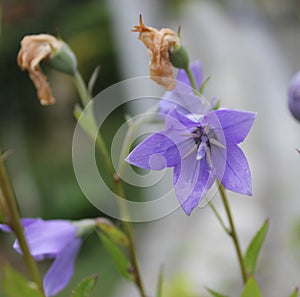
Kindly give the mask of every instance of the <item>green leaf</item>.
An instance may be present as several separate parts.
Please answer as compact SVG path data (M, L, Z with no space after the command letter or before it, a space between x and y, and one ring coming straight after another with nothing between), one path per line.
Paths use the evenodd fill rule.
M3 287L5 294L6 297L41 297L45 296L43 294L35 283L31 282L28 281L24 276L20 274L7 264L4 268L4 272Z
M98 279L98 278L96 275L92 275L80 281L80 282L74 290L73 289L72 296L70 297L89 297L91 292L93 289Z
M206 288L206 289L212 296L217 297L228 297L228 296L221 294L209 288Z
M157 289L157 293L156 296L158 297L162 297L163 295L163 268L161 267L158 277Z
M199 92L202 96L204 91L204 90L207 84L211 77L209 76L208 76L201 85Z
M265 239L269 224L269 220L266 220L262 226L256 234L250 243L246 251L245 257L244 258L244 262L246 270L249 275L253 275L255 270L257 259L263 243Z
M299 288L296 288L293 292L289 297L298 297L298 294Z
M109 237L111 241L121 246L128 247L129 243L128 237L118 228L110 221L106 219L101 219L103 218L96 220L97 227L99 227L101 231L105 233L105 235Z
M255 278L250 278L247 282L241 295L239 296L242 297L262 297L262 295L258 286L258 285L254 279Z
M88 85L88 92L91 98L93 97L93 90L94 86L99 74L100 70L100 65L98 65L94 70L89 80Z
M116 266L122 275L126 278L132 281L134 280L134 275L131 270L132 268L131 262L129 260L127 256L123 250L105 234L101 232L97 232L103 243L106 249L110 254Z

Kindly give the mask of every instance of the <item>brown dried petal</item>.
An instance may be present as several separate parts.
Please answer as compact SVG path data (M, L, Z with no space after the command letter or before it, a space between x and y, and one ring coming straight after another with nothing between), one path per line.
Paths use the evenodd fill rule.
M21 42L21 48L18 54L17 60L18 64L22 70L27 69L29 73L30 77L34 84L37 90L39 100L42 105L49 105L55 102L53 95L46 76L42 72L40 66L41 61L49 58L53 52L53 51L61 49L63 45L63 42L50 35L44 34L34 35L25 36Z
M169 53L173 51L175 44L179 45L179 40L175 32L170 29L164 28L160 30L151 27L147 27L143 24L141 15L140 17L140 25L134 26L133 32L139 32L139 38L145 45L148 49L150 54L150 74L151 78L159 84L163 86L170 91L176 86L176 82L174 78L173 66L169 60Z

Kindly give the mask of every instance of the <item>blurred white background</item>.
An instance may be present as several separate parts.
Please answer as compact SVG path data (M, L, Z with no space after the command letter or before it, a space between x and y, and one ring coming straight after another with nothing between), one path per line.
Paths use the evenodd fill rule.
M192 59L199 59L203 66L204 76L211 76L205 94L207 98L218 97L221 101L221 105L235 109L243 109L257 112L257 118L250 134L242 146L250 164L253 180L253 197L247 197L228 192L242 247L245 249L250 239L266 218L270 218L270 227L264 247L260 256L256 276L265 296L288 296L295 287L300 285L300 244L295 239L299 234L295 228L300 222L300 157L295 148L300 146L300 124L292 118L287 108L287 87L292 76L300 67L300 28L295 23L290 14L291 5L297 6L297 2L292 2L287 5L280 1L260 1L260 7L253 1L184 1L175 15L166 10L165 1L148 1L132 0L123 2L114 0L109 2L113 13L115 37L119 50L118 55L124 79L142 75L148 75L148 55L144 46L137 38L137 33L128 34L128 29L138 23L138 17L141 12L146 25L158 28L169 27L176 31L180 24L183 44L188 50ZM162 264L168 281L179 276L187 280L192 292L203 292L207 286L223 293L237 295L241 290L241 279L236 255L231 241L224 233L208 206L194 212L190 217L186 217L181 209L161 220L136 226L138 231L139 252L148 292L154 292L156 284L156 276ZM124 284L118 288L119 296L139 296L133 288ZM220 199L216 197L213 202L224 215Z

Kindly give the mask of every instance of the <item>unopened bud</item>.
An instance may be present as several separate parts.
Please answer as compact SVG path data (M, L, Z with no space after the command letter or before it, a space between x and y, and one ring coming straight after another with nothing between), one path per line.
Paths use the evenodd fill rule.
M183 46L179 45L181 46L175 46L174 50L170 53L169 58L170 61L174 67L182 69L187 69L189 66L189 56L186 50Z
M58 50L56 49L52 49L52 54L49 59L49 64L54 68L59 71L70 75L74 75L77 69L77 61L75 55L68 45L67 44L63 42L63 43L62 47Z

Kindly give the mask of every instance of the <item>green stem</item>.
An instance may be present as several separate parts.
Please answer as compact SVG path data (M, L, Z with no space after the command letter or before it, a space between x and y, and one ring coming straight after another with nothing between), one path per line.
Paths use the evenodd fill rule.
M220 182L219 184L219 190L225 209L229 221L230 227L230 231L229 235L230 235L233 241L235 247L239 262L242 276L244 284L246 284L248 278L241 250L237 234L233 220L226 193L224 188L222 184Z
M73 75L75 85L78 91L81 101L82 105L85 107L87 106L91 99L87 89L84 81L79 71L77 70L75 73L74 77Z
M231 232L226 226L222 218L215 207L210 201L209 203L208 203L213 212L218 220L220 224L226 233L230 236L231 236Z
M2 160L0 162L0 181L1 191L6 202L7 210L7 223L11 228L15 234L20 246L23 256L26 267L30 276L31 280L37 284L42 291L43 287L38 268L35 261L30 253L30 251L26 239L24 235L23 228L20 222L20 216L19 212L13 191L12 187L10 183L6 168Z
M185 70L190 81L191 85L194 90L195 93L198 94L198 90L194 76L190 68L191 67L187 67Z
M122 219L123 217L123 223L129 242L129 247L130 259L133 266L133 269L135 278L135 282L139 290L140 294L141 297L146 297L146 295L142 280L138 262L137 257L136 250L134 242L134 238L131 224L129 218L130 220L130 215L128 211L126 198L125 200L124 195L125 197L124 193L123 188L121 184L121 180L117 177L115 179L115 187L116 193L121 199L120 207L121 215Z
M104 140L101 134L99 133L98 132L96 139L96 145L98 148L104 165L109 175L112 179L112 185L113 183L113 178L114 172L113 167L110 161L110 157ZM73 78L74 78L74 83L77 89L83 107L86 107L89 103L91 99L91 98L85 83L79 71L77 70ZM88 110L92 113L90 113L91 120L95 122L95 126L96 126L96 122L95 117L94 118L92 107Z
M96 139L96 144L103 160L105 168L107 172L111 179L113 185L115 189L115 193L121 198L120 200L121 202L119 206L124 227L128 237L129 243L129 251L135 275L135 282L139 290L141 297L146 297L145 291L143 285L139 268L135 247L133 234L132 227L130 223L130 218L129 213L127 208L127 204L124 193L120 178L116 174L109 154L104 140L101 134L99 132ZM91 99L87 88L82 78L81 74L77 71L74 77L74 82L77 89L83 106L86 107ZM92 115L94 122L95 120L94 115Z

